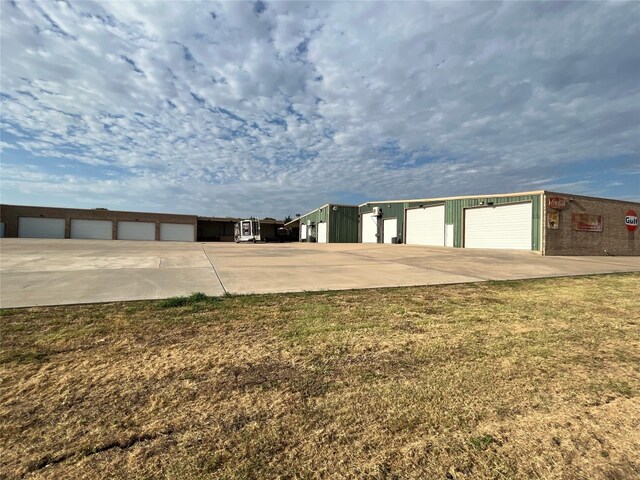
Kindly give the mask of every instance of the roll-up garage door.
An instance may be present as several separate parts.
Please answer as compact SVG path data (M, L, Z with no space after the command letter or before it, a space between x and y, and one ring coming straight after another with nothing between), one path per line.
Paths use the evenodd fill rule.
M438 205L430 207L408 209L406 212L406 244L422 245L445 246L445 205Z
M389 219L384 219L383 224L383 237L384 243L392 243L392 238L397 236L397 218L391 218Z
M112 240L112 230L113 226L112 221L104 220L95 220L73 219L71 220L70 237L73 239L97 239Z
M371 212L367 214L363 214L361 218L362 220L362 243L377 243L378 241L377 232L378 234L378 217L373 215Z
M301 241L303 241L307 239L307 226L306 224L302 224L300 230L300 237Z
M532 206L531 202L522 203L473 208L465 209L464 219L464 248L486 248L532 250Z
M160 223L160 241L171 241L194 242L194 225L188 224Z
M317 242L320 243L327 243L327 224L326 222L322 222L317 224Z
M119 221L117 227L117 236L118 240L155 240L155 223L145 222L137 222Z
M65 238L65 220L61 218L20 217L18 218L18 236L26 238Z

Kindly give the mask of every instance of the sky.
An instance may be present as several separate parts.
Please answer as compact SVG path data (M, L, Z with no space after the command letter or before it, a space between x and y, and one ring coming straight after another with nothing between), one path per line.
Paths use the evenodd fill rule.
M228 2L162 1L148 2L0 1L0 93L1 117L0 197L1 203L184 213L214 216L292 216L328 203L360 204L366 201L512 192L544 189L640 201L640 2L438 2Z

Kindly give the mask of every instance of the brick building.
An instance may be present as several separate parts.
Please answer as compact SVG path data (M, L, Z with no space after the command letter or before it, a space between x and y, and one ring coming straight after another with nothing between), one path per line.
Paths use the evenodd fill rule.
M234 241L234 225L241 218L225 217L202 217L191 215L118 211L103 209L78 209L0 204L0 237L52 238L71 239L188 241ZM279 235L278 229L285 224L281 221L266 219L260 221L263 240L271 241L288 240Z

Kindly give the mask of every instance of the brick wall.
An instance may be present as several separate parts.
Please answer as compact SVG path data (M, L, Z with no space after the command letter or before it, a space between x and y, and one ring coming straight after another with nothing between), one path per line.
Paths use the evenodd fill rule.
M640 215L640 203L596 198L550 192L545 192L544 206L545 210L544 241L544 255L640 255L640 228L631 233L626 227L624 221L627 210L634 210ZM574 230L572 221L574 213L584 213L602 216L602 231L578 231ZM566 198L566 206L561 209L553 209L548 206L548 198L555 196ZM558 211L558 229L552 229L549 225L549 219L554 211Z
M112 230L112 239L116 239L117 221L128 221L151 222L156 224L156 240L159 240L159 223L191 224L196 232L197 216L156 213L130 212L119 211L78 209L12 205L0 204L0 220L5 223L5 237L18 237L18 217L65 218L65 238L70 238L70 231L71 219L109 220L113 221ZM196 240L194 232L194 241Z

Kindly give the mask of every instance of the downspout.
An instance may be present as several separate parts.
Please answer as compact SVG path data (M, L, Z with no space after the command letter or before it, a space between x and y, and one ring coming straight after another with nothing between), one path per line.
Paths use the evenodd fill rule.
M541 195L541 212L540 219L541 217L540 236L540 248L542 256L546 255L546 205L547 201L546 190Z

